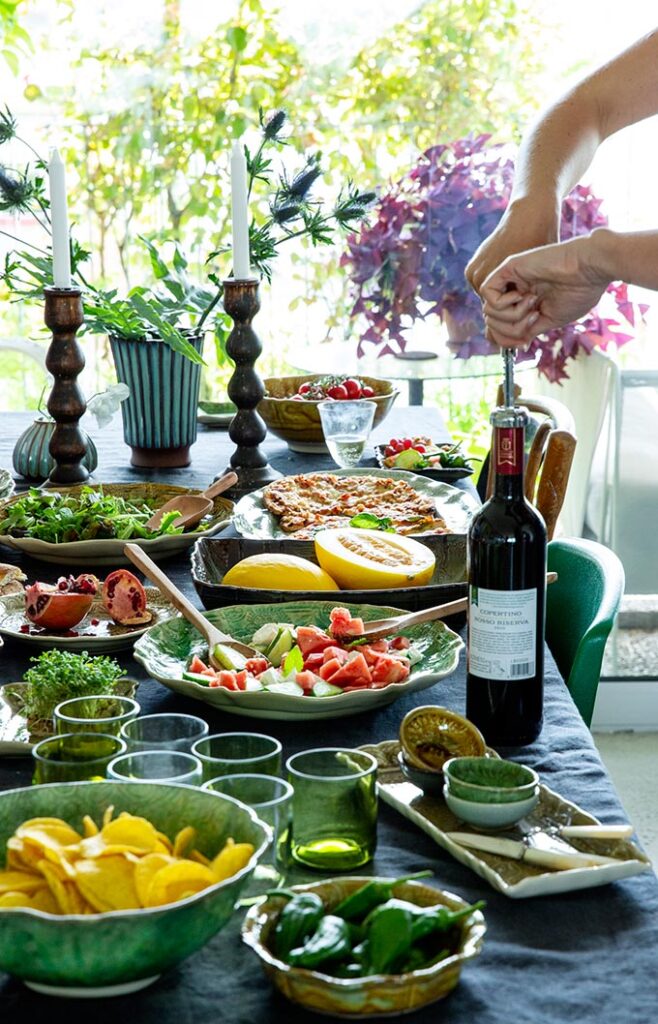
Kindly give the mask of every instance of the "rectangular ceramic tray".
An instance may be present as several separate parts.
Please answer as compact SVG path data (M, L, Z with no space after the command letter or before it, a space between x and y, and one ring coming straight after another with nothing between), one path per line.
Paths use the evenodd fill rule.
M494 889L511 898L518 899L555 894L600 886L650 870L651 862L635 843L625 840L592 839L570 840L570 844L577 850L615 857L619 862L615 864L556 871L547 869L497 855L463 847L449 838L446 833L457 831L478 833L454 816L441 797L424 795L420 789L405 779L396 761L401 744L394 740L360 747L374 755L378 762L378 791L381 798L432 838L441 847L488 882ZM538 806L524 820L528 826L543 829L570 824L600 824L598 819L542 784ZM521 839L525 833L515 827L500 834L506 837Z
M205 608L209 609L231 605L289 601L293 597L297 600L316 600L323 595L315 591L290 593L284 590L265 590L258 588L240 588L222 584L222 579L230 567L245 557L266 552L293 554L316 562L313 541L296 541L285 539L271 540L228 537L201 538L195 545L191 557L192 576L197 591ZM358 590L325 592L325 596L340 602L393 605L404 610L419 610L466 596L466 542L464 537L452 536L448 544L445 537L428 536L421 541L432 550L436 558L436 569L432 582L426 586L376 590Z

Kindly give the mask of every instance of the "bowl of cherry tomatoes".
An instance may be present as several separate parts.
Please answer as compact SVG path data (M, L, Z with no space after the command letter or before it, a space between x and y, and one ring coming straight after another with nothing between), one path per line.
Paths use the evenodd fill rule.
M258 406L258 411L272 433L286 442L292 450L303 452L326 452L318 406L322 401L367 400L375 403L374 426L382 422L390 410L399 392L391 382L365 376L329 375L311 374L264 379L266 394Z

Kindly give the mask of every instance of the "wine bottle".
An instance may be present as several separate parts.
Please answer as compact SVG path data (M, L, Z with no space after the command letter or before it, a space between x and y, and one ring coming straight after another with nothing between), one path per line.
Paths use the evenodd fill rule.
M541 516L524 496L523 479L526 414L519 408L499 408L492 413L493 441L491 457L494 461L495 484L492 496L473 518L468 535L468 649L466 714L492 745L519 746L531 743L541 732L543 712L543 666L545 618L546 529Z

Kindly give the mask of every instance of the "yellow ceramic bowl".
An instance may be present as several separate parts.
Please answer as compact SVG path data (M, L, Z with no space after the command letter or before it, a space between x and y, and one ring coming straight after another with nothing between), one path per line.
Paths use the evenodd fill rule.
M292 399L302 383L315 381L326 375L304 375L270 378L263 380L267 396L258 404L258 410L272 434L287 442L291 450L305 452L326 451L318 407L318 402L307 400L299 401ZM375 402L376 407L374 421L375 426L382 422L390 410L399 392L390 382L371 377L359 376L360 381L374 389L375 397L367 400Z
M284 903L281 898L272 897L250 909L245 919L242 930L243 939L257 954L266 973L278 989L293 1002L315 1011L340 1017L395 1016L413 1011L445 997L457 985L463 963L479 954L486 926L482 912L474 911L461 925L461 937L456 954L428 968L398 975L375 975L364 978L341 979L316 971L290 966L275 957L269 948L269 940ZM394 896L414 903L419 906L446 906L456 911L468 905L458 897L413 880L396 886ZM294 892L309 891L319 893L329 911L347 896L373 879L364 877L346 877L292 887Z

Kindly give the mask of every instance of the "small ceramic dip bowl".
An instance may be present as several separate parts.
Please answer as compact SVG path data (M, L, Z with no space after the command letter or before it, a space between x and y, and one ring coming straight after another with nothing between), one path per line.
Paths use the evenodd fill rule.
M527 766L503 759L484 757L457 757L449 760L444 764L443 769L447 787L451 795L462 800L483 804L499 804L521 802L528 800L534 793L540 781L536 772Z
M444 778L443 772L420 769L410 763L405 756L404 751L400 750L398 753L397 758L400 769L405 777L412 783L419 788L427 795L439 795L443 792Z
M484 831L493 831L506 828L515 824L532 811L539 801L539 787L536 786L530 796L522 800L504 803L479 803L454 796L450 791L447 781L444 786L443 793L447 806L457 818L475 828Z
M423 705L413 709L406 714L401 722L399 736L407 764L421 770L442 773L444 764L452 758L486 754L486 745L481 733L468 719L448 709L433 705Z

